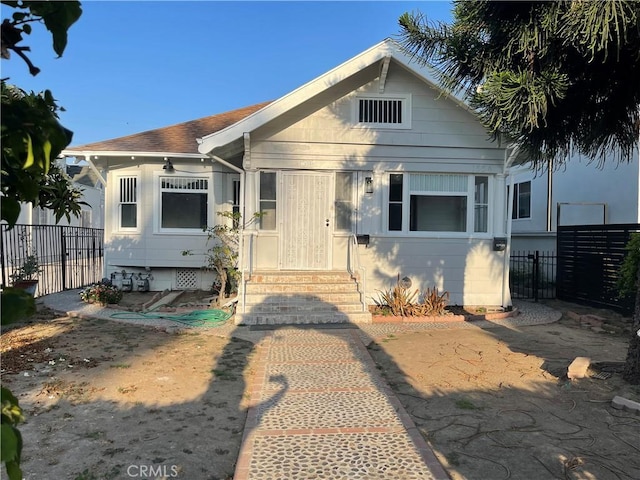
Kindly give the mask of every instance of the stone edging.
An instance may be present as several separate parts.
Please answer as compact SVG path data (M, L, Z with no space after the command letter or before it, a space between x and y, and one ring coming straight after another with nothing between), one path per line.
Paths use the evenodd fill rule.
M411 316L407 317L397 316L372 315L372 323L376 324L383 323L438 323L465 322L487 320L499 320L518 316L520 312L516 307L513 310L505 312L495 312L483 314L455 315L427 316Z

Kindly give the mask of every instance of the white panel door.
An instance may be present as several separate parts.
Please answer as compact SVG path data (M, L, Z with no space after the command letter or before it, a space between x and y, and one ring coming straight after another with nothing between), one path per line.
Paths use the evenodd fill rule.
M331 215L331 174L311 172L283 172L281 190L283 192L281 234L281 268L291 270L321 270L328 269L329 261L332 216Z

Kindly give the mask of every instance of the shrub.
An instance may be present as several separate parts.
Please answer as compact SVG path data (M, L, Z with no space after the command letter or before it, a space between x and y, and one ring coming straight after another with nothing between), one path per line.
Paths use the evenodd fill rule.
M640 264L640 234L633 233L625 248L627 252L619 271L619 277L617 281L617 288L621 297L636 294L637 288L638 268Z
M413 308L414 302L418 296L418 290L411 291L407 288L401 285L399 275L396 286L389 290L379 292L379 298L374 300L377 306L381 308L388 307L393 315L398 316L408 316L413 314Z
M428 288L423 295L423 303L417 301L419 294L418 290L411 290L403 285L398 275L398 280L396 286L391 289L384 291L379 291L378 299L373 299L376 305L376 313L387 315L402 316L406 317L413 316L437 316L446 314L446 310L449 300L449 292L440 293L436 287Z
M116 304L121 301L123 294L117 287L111 285L101 284L94 284L84 289L80 294L81 299L85 302L90 303L99 303L103 305L112 304Z
M449 292L447 291L439 294L437 287L433 287L433 289L427 288L423 295L423 305L426 311L425 311L424 315L444 315L449 301Z

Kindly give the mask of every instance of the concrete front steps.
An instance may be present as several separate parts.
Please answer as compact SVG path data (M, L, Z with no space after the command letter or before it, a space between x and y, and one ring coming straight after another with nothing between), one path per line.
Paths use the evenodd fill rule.
M235 325L277 325L371 323L371 314L363 309L360 299L359 286L347 271L261 271L254 272L247 283L244 301L245 308L242 312L242 294L235 317Z

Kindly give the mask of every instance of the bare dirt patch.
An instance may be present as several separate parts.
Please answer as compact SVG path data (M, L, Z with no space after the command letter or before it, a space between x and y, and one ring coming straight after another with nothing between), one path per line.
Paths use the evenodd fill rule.
M158 329L116 322L60 317L40 306L39 315L3 332L0 341L2 357L2 383L16 394L26 414L26 422L20 426L25 442L22 465L27 480L60 479L84 480L140 478L227 479L232 477L241 441L246 414L245 387L251 375L252 344L243 340L219 338L213 330L194 329L187 332L170 334Z
M23 467L26 480L91 480L164 477L194 480L232 479L246 416L246 386L252 377L252 343L218 337L214 330L196 329L176 333L113 321L59 317L41 306L37 315L22 324L4 330L0 338L2 358L2 382L17 394L28 418L21 428L24 436ZM370 354L454 480L543 479L640 479L640 416L610 407L615 394L640 401L640 389L627 385L615 371L626 355L629 319L607 312L556 302L552 305L566 313L558 323L512 329L507 328L434 330L388 336L370 345ZM599 370L590 370L590 378L568 381L565 369L576 356L589 356L611 374L607 379L595 378ZM596 315L606 320L596 325L569 316L569 312ZM132 306L151 298L147 293L129 297Z
M431 444L453 479L640 479L640 415L611 408L611 399L617 395L640 401L640 389L626 384L616 370L625 357L629 338L626 332L630 320L610 312L553 301L553 307L566 313L558 323L528 327L452 330L436 330L390 336L370 345L369 352L424 436ZM601 367L590 371L590 377L571 381L566 378L567 367L576 356L588 356ZM595 330L569 315L568 311L595 314L617 328ZM606 379L594 377L604 369Z

